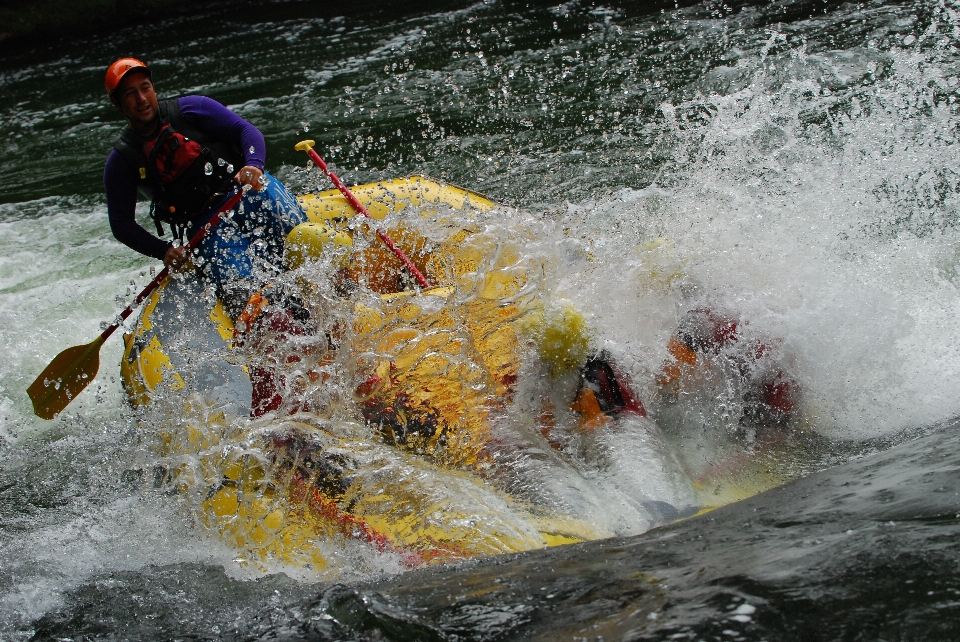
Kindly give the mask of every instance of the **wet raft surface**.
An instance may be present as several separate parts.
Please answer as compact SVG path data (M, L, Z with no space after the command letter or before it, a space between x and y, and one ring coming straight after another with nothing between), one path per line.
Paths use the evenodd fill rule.
M352 586L305 587L278 575L255 582L235 582L212 569L186 565L147 569L83 587L71 594L68 608L39 620L35 639L140 637L177 638L179 622L190 621L183 633L194 640L201 621L209 627L202 639L255 640L391 640L610 639L953 640L960 632L960 427L954 423L935 433L694 518L641 535L415 571L389 581Z

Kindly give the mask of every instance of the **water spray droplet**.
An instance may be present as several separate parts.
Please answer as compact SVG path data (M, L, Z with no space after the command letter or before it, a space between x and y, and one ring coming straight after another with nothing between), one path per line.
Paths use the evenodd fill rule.
M209 162L207 162L204 166L204 172L207 176L212 175L213 171L213 165Z

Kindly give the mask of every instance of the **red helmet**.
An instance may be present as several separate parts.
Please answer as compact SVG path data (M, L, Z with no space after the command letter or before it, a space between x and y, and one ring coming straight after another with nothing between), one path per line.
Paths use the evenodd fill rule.
M149 78L151 73L148 67L140 60L128 57L118 59L108 67L105 78L105 86L108 94L112 94L116 89L124 77L130 72L136 70L143 70Z

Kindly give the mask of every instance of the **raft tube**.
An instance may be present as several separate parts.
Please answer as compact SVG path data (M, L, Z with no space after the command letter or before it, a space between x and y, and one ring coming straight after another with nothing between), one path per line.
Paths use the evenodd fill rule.
M135 330L126 336L121 373L131 403L144 411L144 424L155 432L159 451L158 482L175 488L201 522L257 565L273 560L326 569L330 542L343 539L365 542L411 566L582 541L612 535L608 530L564 514L539 510L514 499L484 482L483 471L489 468L490 418L503 411L519 372L522 332L543 315L535 295L524 293L533 272L516 263L519 251L501 248L479 282L461 282L465 275L475 275L488 249L465 242L472 232L460 229L445 244L430 243L412 230L395 225L389 233L437 287L422 291L402 291L400 260L375 243L351 253L356 217L345 197L333 190L299 197L310 221L295 228L287 239L286 258L291 267L300 267L337 245L348 253L341 272L381 299L356 302L349 354L365 355L368 377L356 393L362 422L332 421L309 413L249 419L252 388L248 374L234 350L234 328L222 306L189 274L169 279L148 299ZM495 204L479 194L419 176L357 186L351 190L377 221L415 207L419 216L443 217L445 210L485 212ZM463 321L453 322L445 305L458 288L472 288L475 296L457 308Z

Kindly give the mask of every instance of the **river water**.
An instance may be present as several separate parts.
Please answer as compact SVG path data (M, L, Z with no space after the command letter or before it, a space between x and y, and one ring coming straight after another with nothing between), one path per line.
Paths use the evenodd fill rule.
M235 10L35 46L0 60L0 337L7 353L0 367L0 633L3 639L794 639L952 639L960 621L960 455L955 418L960 416L960 140L960 4L940 2L736 2L650 7L636 3L463 3L431 13L336 15L304 3L237 5ZM200 93L215 97L261 128L268 142L268 169L299 192L328 187L292 148L308 136L348 184L421 173L484 193L543 226L543 243L576 250L555 283L588 317L595 348L608 350L630 374L654 421L678 438L678 457L691 457L706 434L729 429L731 445L757 452L750 435L736 434L738 396L716 385L677 403L659 395L654 380L681 313L705 302L734 312L753 337L774 338L804 396L791 426L799 456L770 463L778 480L806 479L713 512L642 534L636 525L614 533L625 537L401 574L393 561L345 556L326 574L295 568L250 568L129 471L143 458L150 426L139 425L119 382L120 340L104 345L98 380L54 422L36 419L24 390L60 349L87 341L150 279L151 262L119 245L110 234L100 180L102 163L123 123L102 93L103 68L121 54L148 60L161 96Z

